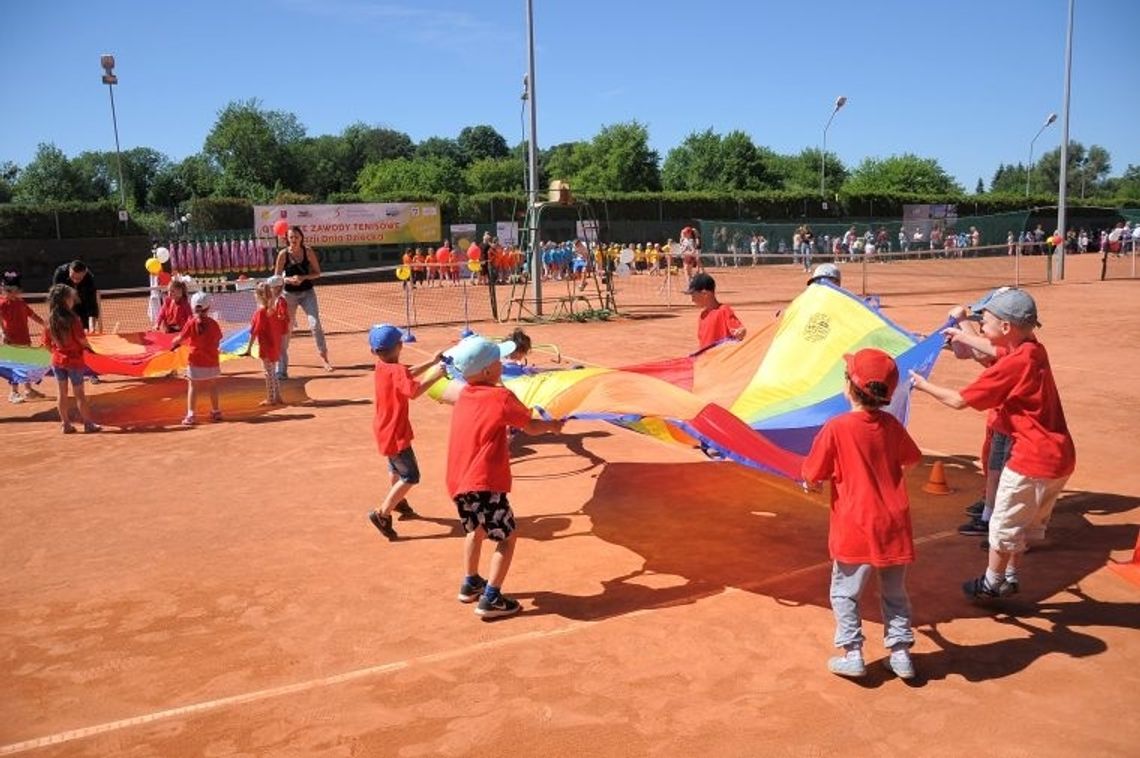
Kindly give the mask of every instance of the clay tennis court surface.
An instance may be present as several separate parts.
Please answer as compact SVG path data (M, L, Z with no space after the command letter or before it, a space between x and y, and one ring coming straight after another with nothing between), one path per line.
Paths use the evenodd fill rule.
M300 336L287 409L257 413L263 385L252 360L226 364L225 422L181 429L184 383L178 379L110 380L92 389L98 419L138 429L62 437L51 401L3 407L4 506L0 511L0 754L109 756L740 755L1136 755L1140 741L1140 590L1105 565L1132 557L1140 515L1140 483L1135 442L1140 415L1137 281L1094 282L1097 261L1071 260L1066 283L1033 288L1080 461L1043 546L1028 554L1019 596L989 610L965 602L958 584L984 567L979 542L954 531L982 484L974 465L982 436L983 414L947 409L917 395L910 429L928 457L910 479L919 558L908 579L917 627L917 682L909 686L884 673L876 594L866 598L869 676L857 683L827 673L834 624L828 604L827 505L786 482L601 424L570 423L561 437L519 438L515 447L515 502L521 537L506 591L523 601L522 616L484 624L454 598L461 576L461 545L442 483L449 409L422 398L412 411L424 481L410 499L426 518L396 523L403 540L388 544L365 519L387 478L370 434L371 360L361 333L336 335L330 345L336 373L317 372L311 340ZM694 343L695 311L676 307L610 323L536 325L529 329L536 342L556 343L567 359L616 366L682 354ZM721 290L756 333L803 284L789 266L759 279L725 274ZM950 306L999 283L963 282L960 291L884 297L888 315L917 332L935 327ZM420 329L404 357L418 361L457 338L452 326ZM960 387L977 369L944 354L934 379ZM944 461L953 494L940 497L921 492L933 461ZM955 290L940 270L930 289Z

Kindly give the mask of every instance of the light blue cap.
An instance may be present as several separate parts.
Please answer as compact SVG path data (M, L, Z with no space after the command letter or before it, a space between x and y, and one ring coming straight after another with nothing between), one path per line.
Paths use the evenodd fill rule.
M466 377L476 374L514 352L517 348L514 343L509 341L496 343L478 335L474 335L464 339L446 353L457 372Z

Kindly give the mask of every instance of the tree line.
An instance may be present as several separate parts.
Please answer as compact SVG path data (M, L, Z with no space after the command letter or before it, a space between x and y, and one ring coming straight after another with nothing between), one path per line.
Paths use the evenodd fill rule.
M524 191L527 144L511 145L490 125L467 126L455 137L431 137L416 144L405 132L354 122L337 135L310 136L294 113L266 109L256 100L232 102L220 111L199 152L176 162L153 148L137 147L121 152L122 172L128 207L137 212L172 212L196 197L234 197L259 202L346 202L376 200L397 195L432 197ZM818 191L820 186L820 149L807 148L796 154L781 154L756 143L742 130L721 134L711 129L692 133L663 157L650 148L647 126L634 121L603 126L591 139L555 145L539 152L540 187L557 177L583 193ZM87 151L70 158L54 144L41 144L29 164L0 163L0 203L43 204L73 201L119 201L118 170L115 152ZM960 196L966 192L934 159L907 154L865 159L851 168L830 152L826 156L826 195L866 193L907 193ZM1140 199L1140 166L1129 165L1119 177L1111 177L1111 157L1104 147L1071 142L1069 154L1069 193L1072 198ZM1055 194L1060 172L1059 146L1032 164L999 165L989 183L989 194L1024 195L1028 178L1033 196ZM973 190L980 195L988 189L981 177Z

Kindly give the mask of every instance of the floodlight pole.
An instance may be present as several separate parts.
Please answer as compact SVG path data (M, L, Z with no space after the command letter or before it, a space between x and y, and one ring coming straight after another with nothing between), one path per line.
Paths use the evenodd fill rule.
M826 145L827 133L834 117L847 102L846 96L840 96L835 101L834 108L823 130L821 157L821 172L820 188L821 198L826 198L825 185L826 161ZM824 200L824 209L826 209L826 200Z
M1046 128L1055 122L1057 118L1057 113L1050 113L1047 119L1035 135L1030 144L1029 155L1027 169L1026 191L1025 194L1027 199L1030 195L1030 186L1033 170L1033 158L1035 142L1040 136Z
M1062 114L1062 136L1060 162L1060 180L1058 206L1058 233L1061 237L1061 243L1055 252L1054 271L1054 280L1064 279L1065 259L1066 226L1069 131L1072 49L1075 0L1069 0L1065 55L1065 69Z
M538 196L538 169L536 137L537 127L536 105L534 28L533 11L533 0L526 0L528 63L526 98L528 102L529 116L528 159L528 189L526 222L535 226L529 232L530 243L531 277L535 302L534 311L538 317L543 313L541 273L541 251L539 242L537 214Z
M117 128L117 118L113 93L113 88L117 81L117 77L114 73L115 60L113 55L105 54L101 56L101 65L105 71L101 81L108 85L116 150L117 163L121 203L120 210L126 210L126 204L125 185L123 179L123 174L119 136Z

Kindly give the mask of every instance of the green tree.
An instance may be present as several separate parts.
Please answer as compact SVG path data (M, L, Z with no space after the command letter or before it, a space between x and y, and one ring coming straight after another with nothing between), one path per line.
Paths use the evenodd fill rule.
M119 202L117 188L118 182L117 167L114 162L115 156L102 151L85 151L71 159L71 165L79 180L78 193L70 199L88 202L107 199L114 196L115 202Z
M577 174L587 166L590 160L590 146L588 142L571 142L558 144L544 151L540 151L540 164L544 181L540 181L540 186L547 184L552 180L572 181ZM524 157L526 147L523 142Z
M297 178L291 148L305 136L305 130L294 114L284 112L264 110L257 99L231 102L221 111L204 144L203 153L218 165L231 186L250 185L269 187L280 181L288 186Z
M375 199L387 194L395 193L420 196L429 196L447 193L462 194L467 190L462 170L452 161L439 157L411 159L402 158L369 164L361 172L356 181L357 190L364 198Z
M669 151L662 166L661 175L664 189L676 191L708 191L718 188L723 173L722 152L722 138L710 128L700 132L692 132L676 147Z
M922 158L909 153L883 159L865 158L852 173L842 188L849 192L903 192L933 194L963 194L963 188L955 182L933 158Z
M604 191L617 192L656 191L662 189L658 153L648 147L648 129L637 121L607 125L591 140L587 153L588 163L571 178L571 185L580 191Z
M1026 167L1022 164L1000 164L991 181L990 188L991 193L998 194L1024 194L1026 182Z
M773 181L784 190L801 192L818 191L820 187L821 151L816 148L806 148L798 154L792 155L769 154L766 158ZM835 154L828 152L826 156L826 195L831 198L848 179L848 169Z
M33 203L44 203L73 200L80 198L84 191L81 177L62 150L50 143L40 143L32 161L20 171L16 184L15 199L20 202Z
M499 159L507 157L509 152L505 138L489 125L479 125L464 128L459 134L456 142L468 164L483 159Z
M437 158L449 161L458 167L464 167L467 163L466 156L456 140L438 137L430 137L419 144L416 148L414 156L418 159L430 159Z
M1134 165L1130 164L1124 172L1121 177L1116 177L1105 180L1103 190L1106 195L1123 199L1140 200L1140 165Z
M11 202L15 194L15 189L19 174L19 169L18 165L10 161L6 161L0 164L0 203L6 203Z
M369 126L358 121L345 128L341 135L348 147L348 165L346 169L354 178L364 166L371 163L398 158L410 158L415 155L416 147L410 137L405 133L386 128Z
M985 193L985 187L983 179L979 176L975 187L974 194L980 195Z
M306 138L295 145L293 151L298 176L295 188L303 193L322 200L332 193L349 191L353 187L358 171L352 171L353 162L350 143L341 136L322 135L318 137Z
M512 157L496 159L487 158L474 161L464 171L466 185L473 193L498 192L519 192L525 189L525 166L524 162Z

